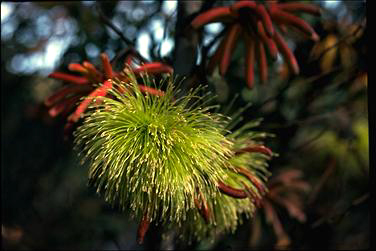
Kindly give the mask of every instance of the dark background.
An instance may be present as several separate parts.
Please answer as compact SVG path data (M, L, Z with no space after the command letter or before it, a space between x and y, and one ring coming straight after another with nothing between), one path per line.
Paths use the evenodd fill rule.
M225 108L236 93L240 94L233 108L234 112L250 101L254 104L244 112L245 122L263 116L264 120L259 130L274 133L275 137L267 140L266 144L279 155L269 163L273 177L292 169L302 172L301 181L311 187L309 191L297 193L294 205L304 212L306 220L302 222L291 216L286 208L271 201L289 241L287 245L275 232L273 226L276 222L268 223L261 208L253 220L245 220L235 233L221 237L213 243L206 241L190 244L191 249L209 249L294 248L365 249L370 243L368 119L366 45L366 4L362 1L312 1L325 9L322 18L303 16L315 29L322 39L316 45L293 34L288 41L293 48L301 69L300 76L290 76L282 59L269 65L269 82L265 85L259 84L256 74L256 87L251 90L247 89L243 76L243 49L240 45L235 51L229 72L224 80L217 75L193 78L198 74L194 65L201 60L196 49L197 44L208 43L224 27L217 24L204 29L202 36L180 32L194 15L206 8L232 4L221 1L204 5L200 2L146 1L103 2L98 6L144 57L151 61L163 61L173 65L176 73L208 84L218 94L218 100ZM106 52L111 59L129 45L102 21L93 2L1 2L1 185L2 207L2 248L7 249L141 249L154 248L161 249L188 248L187 244L173 242L173 233L168 233L167 241L161 239L161 227L152 227L147 234L143 245L136 244L137 222L124 213L112 208L87 184L86 167L80 166L76 154L72 149L72 137L65 141L63 135L64 117L50 118L43 100L60 87L62 82L46 78L52 71L66 71L69 63L87 60L100 67L99 53ZM298 191L284 191L293 194Z

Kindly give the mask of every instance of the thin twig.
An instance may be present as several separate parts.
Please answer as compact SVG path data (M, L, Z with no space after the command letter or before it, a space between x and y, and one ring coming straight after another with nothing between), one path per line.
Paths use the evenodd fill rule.
M317 184L313 189L310 195L308 200L308 204L312 204L315 200L320 191L330 176L334 171L336 166L336 161L334 157L332 157L329 161L329 163L325 171L321 177Z
M329 47L323 50L320 55L319 55L312 59L313 60L319 60L329 51L339 46L341 43L346 42L346 40L352 37L352 36L356 36L356 34L366 27L365 22L366 24L366 19L363 19L363 20L356 29L356 30L349 34L345 35L336 42L336 43Z
M293 152L300 150L302 148L304 148L311 144L318 139L327 131L328 127L327 125L326 127L325 127L316 135L300 144L297 146L293 148L292 149Z
M134 47L134 43L123 35L123 33L110 21L108 17L107 18L101 9L98 2L95 6L97 10L102 21L114 31L129 47Z
M119 35L123 42L125 42L130 50L134 53L134 56L144 62L145 62L149 61L143 57L135 48L134 42L133 42L124 36L122 32L111 22L109 18L105 16L98 3L95 4L97 5L95 5L101 19L105 24L106 25L110 27L115 33Z
M224 28L223 30L216 35L208 45L204 46L202 46L201 53L201 60L200 67L202 67L203 71L206 72L206 63L207 55L211 47L217 42L219 38L223 36L227 30L227 28Z
M359 165L362 171L365 176L368 176L369 170L368 172L368 167L367 163L364 162L361 155L360 154L359 149L356 148L352 146L351 148L350 146L350 150L353 155L355 159Z
M330 223L333 222L333 218L334 218L338 219L336 220L337 224L340 220L342 220L344 216L348 215L350 211L361 204L365 202L369 199L369 194L368 192L356 198L346 207L346 209L341 212L337 214L332 213L328 213L331 215L321 217L321 218L314 222L311 226L312 228L316 228L325 223L326 222ZM335 212L338 210L335 210L335 205L330 212Z
M337 71L343 70L343 67L339 66L333 68L329 71L324 72L318 75L313 76L305 79L305 80L302 84L306 85L311 84L318 80L331 74ZM269 98L264 101L258 105L257 106L258 109L262 109L265 105L272 101L273 101L279 97L284 95L286 90L292 86L286 81L284 86L278 91L276 95Z
M170 22L171 19L175 14L176 16L177 10L176 8L175 11L170 15L166 17L164 21L164 25L162 41L164 41L165 40L167 36L167 32ZM162 47L162 43L160 43L158 53L159 58L162 58L161 53Z

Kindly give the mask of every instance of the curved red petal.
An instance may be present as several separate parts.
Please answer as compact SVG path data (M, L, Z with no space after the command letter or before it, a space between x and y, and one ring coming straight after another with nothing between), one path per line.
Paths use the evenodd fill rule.
M49 73L48 77L58 79L72 83L81 85L88 84L89 82L89 80L85 77L81 77L68 74L59 72L54 72L50 74Z
M239 24L235 24L231 26L225 42L225 45L223 49L223 53L220 65L220 71L221 75L224 75L227 71L231 59L232 53L235 47L235 45L240 34L241 30L241 26Z
M262 22L269 37L273 37L274 33L274 30L271 18L265 8L264 5L260 4L257 7L257 11L259 15L261 18Z
M261 41L257 41L257 47L258 61L259 73L262 84L267 82L268 74L268 68L267 64L266 53L262 42Z
M88 71L89 73L89 75L92 79L93 80L98 83L102 82L103 78L103 74L96 69L94 65L93 65L89 62L84 60L83 65Z
M68 65L68 69L71 71L74 71L79 72L84 74L88 74L88 70L80 64L76 63L71 63Z
M316 5L304 3L279 3L278 6L281 10L295 12L293 11L298 11L308 13L314 15L319 16L323 13L320 12L322 12L320 7Z
M221 58L222 58L223 52L226 42L226 34L222 39L219 45L214 54L215 55L212 55L208 63L207 68L208 73L210 76L213 72L215 68L219 63Z
M149 228L150 224L150 220L148 218L146 213L142 218L137 231L137 240L138 244L142 244L144 239L144 237L146 233Z
M220 181L219 183L218 181L218 187L220 191L221 192L232 197L237 198L247 198L248 196L246 192L244 190L233 188L227 185Z
M156 96L164 96L165 93L163 91L155 89L154 88L143 85L139 85L140 90L145 93L149 93Z
M100 57L102 62L103 68L104 66L104 71L107 78L112 78L113 76L112 66L111 65L108 57L107 54L103 53L101 53Z
M152 73L150 74L168 73L173 73L173 68L165 64L158 62L149 62L151 63L147 63L133 70L134 73L137 74L143 72Z
M54 94L47 98L44 103L45 103L46 106L50 106L54 104L59 101L65 97L70 94L81 94L87 92L89 92L91 88L89 88L89 86L84 85L86 86L70 86L63 88L59 90Z
M263 194L266 192L266 187L261 184L261 183L256 176L255 176L250 172L246 169L241 167L236 167L236 171L240 174L247 178L253 185L255 185L258 190Z
M201 14L194 18L191 24L193 28L197 29L204 25L212 22L216 22L220 21L224 18L227 18L231 16L231 11L229 7L218 7L209 10Z
M106 81L103 85L99 87L87 96L89 97L87 98L81 102L81 104L77 107L75 111L68 119L70 121L76 122L87 108L91 102L92 100L92 98L100 96L106 96L108 90L112 88L112 84L110 81Z
M313 40L318 41L319 37L312 27L306 22L302 19L295 16L287 12L280 10L277 8L272 8L271 14L274 21L278 22L278 23L291 25L297 28L306 34L310 35Z
M257 29L259 36L259 37L266 46L267 46L269 53L273 60L275 60L277 59L278 51L277 47L274 41L266 35L264 28L260 20L257 23Z
M246 45L246 55L245 68L245 72L246 82L249 88L252 88L254 84L254 72L255 52L255 41L253 41L251 37L247 34L243 34L245 35Z
M269 148L262 145L251 145L253 146L249 146L236 151L235 154L236 155L238 155L247 152L256 152L261 153L272 157L273 153Z
M74 104L79 98L78 96L74 96L74 97L69 98L62 101L52 107L48 112L51 117L55 117L64 111L64 112L70 110L74 105Z
M231 11L236 13L240 10L238 9L244 8L248 8L252 10L255 10L256 8L256 2L250 1L239 1L235 3L230 7L230 9Z
M285 59L290 69L295 75L299 74L299 66L293 53L281 35L276 31L275 31L274 35L274 39L278 47Z

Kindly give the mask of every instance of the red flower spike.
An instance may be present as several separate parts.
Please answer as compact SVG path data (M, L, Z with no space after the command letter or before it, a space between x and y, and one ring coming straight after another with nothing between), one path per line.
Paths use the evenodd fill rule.
M59 91L54 94L46 99L44 103L45 103L46 106L50 106L58 102L68 95L71 94L84 93L90 90L90 87L85 85L83 86L69 86L59 90Z
M226 45L226 38L229 31L227 31L224 37L221 41L219 45L214 54L210 59L208 64L207 69L209 74L212 74L216 66L219 64L220 60L221 59L223 54L224 48Z
M152 63L147 63L133 70L134 73L137 74L143 72L155 74L156 73L173 73L173 69L169 66L161 63L159 62L150 62Z
M74 71L79 72L84 74L88 74L88 70L80 64L76 63L72 63L68 65L68 68L70 71Z
M127 65L131 65L132 61L134 56L132 54L128 54L125 58L124 62L126 66Z
M310 185L305 181L301 180L302 174L302 170L292 169L286 169L275 176L273 176L268 183L269 192L268 193L261 203L262 203L267 222L272 225L273 229L278 241L277 245L288 244L289 242L289 237L285 231L281 223L278 215L276 205L281 206L289 212L289 216L303 222L307 219L303 209L303 197L301 197L303 191L307 192L306 188Z
M101 96L106 96L108 89L110 89L112 88L112 84L110 81L106 81L102 86L96 89L87 96L89 97L82 101L75 111L68 119L70 121L76 122L80 117L82 113L86 110L93 98Z
M108 80L109 79L113 77L112 67L109 60L107 55L105 53L101 53L100 57L103 65L105 74Z
M239 9L244 8L248 8L252 10L256 10L256 2L250 1L239 1L235 3L231 6L230 5L230 10L233 12L238 13Z
M278 5L281 10L292 12L298 11L307 13L318 16L321 16L321 10L318 6L306 3L280 3Z
M80 118L82 114L87 108L92 100L96 97L103 97L107 95L108 89L112 88L111 82L106 80L115 76L127 82L127 78L118 73L113 71L109 60L106 54L102 53L101 56L104 74L97 70L96 67L89 62L84 61L82 65L75 63L69 64L68 68L72 71L77 71L85 75L84 77L76 76L59 72L55 72L49 75L49 77L62 80L71 84L76 84L79 86L69 85L59 90L53 95L49 97L45 100L45 105L49 107L53 106L49 111L50 116L54 117L60 114L67 114L74 108L81 97L87 97L76 108L72 114L68 117L66 126L64 129L65 140L70 132L73 125ZM172 73L173 69L169 66L158 62L153 62L144 65L135 70L136 75L145 72L153 74L164 73ZM140 89L143 93L147 93L158 96L163 96L164 92L147 86L139 85ZM98 88L95 87L97 83L105 83ZM102 101L101 99L97 99L97 103Z
M255 176L250 172L246 169L241 167L236 167L236 171L240 174L244 176L254 185L255 185L258 190L263 194L267 193L266 192L266 189L264 187L257 178L256 176Z
M218 7L209 10L197 16L191 23L192 27L196 29L197 29L206 24L213 22L218 22L223 20L227 17L231 16L232 14L229 7Z
M241 182L245 188L245 191L251 202L251 203L255 203L256 207L260 208L261 206L261 200L253 190L242 181Z
M220 181L218 183L218 187L220 191L221 192L232 197L237 198L247 198L248 196L246 192L244 190L233 188L227 185Z
M279 9L279 8L274 7L269 10L273 19L274 20L279 23L284 24L288 24L293 26L297 28L304 33L310 35L313 40L316 41L320 38L319 37L311 26L306 22L302 19L295 16Z
M273 37L274 33L274 29L273 26L272 21L264 6L264 5L259 4L257 7L257 10L261 18L262 22L269 37Z
M50 74L49 73L48 77L58 79L80 85L88 84L89 82L85 77L81 77L68 74L65 73L55 72Z
M66 104L66 106L65 106L63 111L62 112L62 116L66 116L75 106L80 99L80 96L75 96L70 99L69 100Z
M290 243L290 240L288 236L284 230L282 225L279 219L277 214L273 208L268 202L264 202L263 204L267 222L272 225L272 226L277 237L279 241L284 240L284 243L285 245Z
M246 80L248 87L252 87L254 83L254 74L251 65L255 65L255 54L252 61L251 50L257 50L257 58L260 70L260 78L262 82L267 82L267 62L265 52L267 49L273 61L277 59L278 53L280 51L293 73L298 75L299 71L299 67L293 54L280 34L276 34L277 30L273 25L273 21L281 31L287 32L287 28L297 29L304 34L308 34L309 38L315 41L319 40L319 37L312 27L304 20L293 15L292 12L299 11L315 15L320 15L320 8L310 4L302 3L279 3L276 1L268 1L264 4L256 1L238 1L229 7L219 7L212 9L197 16L191 23L193 28L198 28L208 23L220 21L226 23L231 33L226 33L215 53L211 58L207 66L208 73L212 74L216 65L220 64L220 74L223 75L226 73L231 56L231 52L235 45L233 44L237 37L237 33L247 32L251 36L252 40L262 40L262 46L254 41L254 48L248 47L246 54ZM240 25L240 30L235 33L234 29L235 25ZM239 10L246 9L252 13L249 13ZM265 4L268 8L266 10Z
M102 75L96 68L94 65L87 61L84 61L83 64L84 67L90 72L96 75Z
M275 60L277 59L278 51L277 47L273 39L269 38L266 34L263 26L260 20L257 23L257 28L258 34L263 43L266 45L269 51L269 53L273 60Z
M64 100L57 104L52 107L48 112L51 117L55 117L64 111L66 112L70 110L79 99L78 95L70 98Z
M272 152L270 149L262 145L253 145L241 149L235 152L235 155L238 155L247 152L256 152L264 154L270 156L272 156L273 153Z
M262 42L261 41L257 41L257 51L258 59L259 73L261 81L264 85L267 81L268 75L267 61L266 57L266 53Z
M146 212L142 218L137 231L137 240L138 244L142 244L144 240L144 237L146 233L149 228L150 224L150 220L149 220L147 215Z
M298 207L295 203L290 200L277 195L276 195L274 196L273 197L273 201L286 208L286 209L291 217L296 219L301 222L305 222L306 220L306 216L305 214L300 207Z
M245 1L241 1L236 3L230 7L231 10L238 15L239 15L238 11L242 8L247 8L251 10L260 17L264 26L268 36L272 37L274 33L274 30L272 22L268 13L263 5L258 5L254 2Z
M278 26L280 31L281 31L282 34L287 34L288 33L287 26L283 24L279 24Z
M103 74L96 69L95 66L90 63L91 62L84 61L83 64L84 67L88 70L89 74L90 77L93 82L99 83L101 82L103 78Z
M245 72L246 80L247 84L250 89L253 87L254 81L254 72L255 52L255 43L249 35L245 34L244 34L246 38L246 44L247 42L246 49L246 53Z
M234 24L230 29L228 35L227 34L225 45L223 49L223 53L221 62L220 67L220 73L221 75L225 75L229 65L232 53L234 49L236 43L241 31L241 26L238 24Z
M163 91L155 89L154 88L143 85L139 85L140 91L144 93L149 93L156 96L164 96L165 93Z
M294 74L298 75L299 73L299 67L295 57L293 53L286 43L281 35L276 31L275 30L274 39L275 40L279 50L282 54L284 57L290 69Z
M211 223L210 222L210 218L211 216L210 209L208 207L207 203L201 192L201 191L198 190L199 194L199 196L201 203L199 202L197 198L194 198L194 202L197 208L198 208L201 215L204 219L207 224Z
M138 85L139 88L142 93L148 93L155 96L164 96L165 94L165 92L160 90L158 90L154 88L143 85ZM124 93L128 91L126 88L121 86L119 90L117 90L121 93ZM124 79L123 80L124 82Z

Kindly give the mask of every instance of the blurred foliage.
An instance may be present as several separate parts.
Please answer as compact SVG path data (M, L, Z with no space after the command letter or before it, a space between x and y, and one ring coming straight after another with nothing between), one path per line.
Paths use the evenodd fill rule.
M253 104L243 114L245 123L259 117L264 117L261 130L277 135L265 144L280 155L269 163L274 178L284 170L295 169L303 173L302 180L312 188L299 198L305 215L305 222L290 216L288 209L277 205L273 206L290 244L275 246L277 238L272 227L268 227L268 220L260 210L255 219L246 219L234 234L218 237L215 242L192 243L189 247L195 249L297 248L364 249L370 246L368 113L367 80L367 29L365 13L366 5L363 1L316 2L324 8L324 17L308 19L322 39L316 43L297 38L293 33L288 43L293 48L301 69L300 75L293 77L279 60L271 65L269 82L264 85L258 84L251 90L246 88L242 58L245 49L241 46L236 49L227 75L223 79L217 74L206 78L193 70L189 80L208 84L218 95L218 100L225 108L238 95L231 109L235 112L249 102ZM72 141L63 141L64 118L51 119L42 101L60 87L60 82L45 78L53 70L66 71L69 63L88 60L99 67L98 54L105 51L111 59L130 46L102 22L94 2L1 2L1 100L2 124L1 129L2 249L145 249L149 248L180 249L188 247L175 243L173 231L165 240L160 236L162 226L152 226L146 236L144 245L136 245L137 222L104 202L87 183L87 169L80 167L72 147ZM181 12L174 1L120 1L99 3L101 10L135 46L142 56L152 61L175 62L175 46L181 33L177 29ZM205 34L197 40L207 45L224 27L214 26L205 29ZM226 1L215 1L214 6L229 5Z

